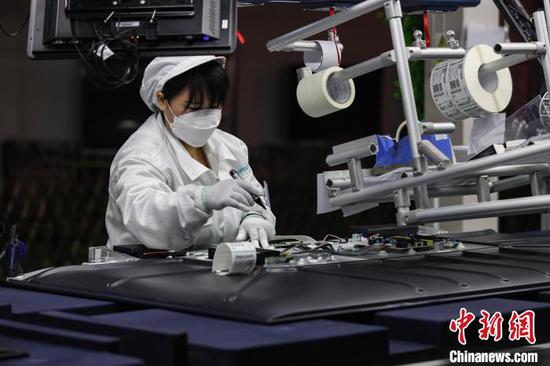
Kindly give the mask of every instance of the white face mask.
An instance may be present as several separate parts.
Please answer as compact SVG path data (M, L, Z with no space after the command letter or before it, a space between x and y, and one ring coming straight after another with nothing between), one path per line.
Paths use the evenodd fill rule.
M189 145L195 147L201 147L205 145L207 141L216 129L220 123L222 114L221 109L203 109L177 116L175 114L168 105L169 110L171 111L174 117L173 123L170 125L172 132L175 136Z

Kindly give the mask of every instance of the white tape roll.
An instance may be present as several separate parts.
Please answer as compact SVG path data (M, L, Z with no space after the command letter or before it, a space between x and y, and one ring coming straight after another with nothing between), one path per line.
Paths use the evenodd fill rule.
M297 100L302 110L308 115L312 117L319 117L347 108L352 104L355 97L355 87L352 79L338 83L327 85L329 77L336 72L342 70L340 67L331 67L325 70L304 78L299 83L297 89Z
M432 97L439 111L451 121L457 121L472 117L473 118L485 117L490 114L502 111L509 104L512 94L512 81L510 72L508 68L492 73L480 75L479 70L482 65L502 58L502 56L495 53L491 47L486 45L477 45L469 50L464 58L460 60L450 60L439 63L432 71L430 82Z
M213 260L212 272L220 275L237 274L248 274L254 269L256 262L256 250L254 246L251 242L235 242L231 243L223 243L218 245L215 252Z
M338 59L338 51L336 43L333 41L314 41L319 45L319 49L314 50L305 52L303 57L305 66L309 68L314 72L316 72L335 66L339 66Z

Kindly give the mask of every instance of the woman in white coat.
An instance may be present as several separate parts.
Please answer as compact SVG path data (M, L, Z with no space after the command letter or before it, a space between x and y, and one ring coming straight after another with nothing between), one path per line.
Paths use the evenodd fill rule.
M140 92L142 99L154 113L126 142L117 153L111 165L106 225L109 236L108 246L131 244L142 244L151 248L180 250L191 246L206 245L250 239L256 246L268 246L268 240L275 236L275 217L269 209L264 209L254 202L253 195L263 195L262 187L256 180L248 163L247 146L235 136L217 129L221 119L221 109L225 101L228 89L228 79L224 67L225 58L212 56L157 57L146 68ZM230 170L235 170L242 179L236 180L231 177Z

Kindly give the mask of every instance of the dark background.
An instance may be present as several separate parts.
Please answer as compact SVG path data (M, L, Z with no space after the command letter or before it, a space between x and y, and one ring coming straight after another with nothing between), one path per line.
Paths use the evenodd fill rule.
M107 237L104 224L109 168L113 156L126 139L150 114L139 95L141 75L134 84L112 91L99 90L88 82L79 60L32 61L25 56L26 30L15 38L0 36L0 68L6 80L4 91L0 93L2 108L0 134L1 146L2 192L0 210L0 222L19 225L21 239L27 243L29 255L27 269L56 265L79 263L86 259L88 246L105 244ZM403 118L399 101L394 99L396 73L392 68L356 79L357 99L351 109L319 119L310 118L301 112L295 99L296 69L303 63L299 53L269 53L264 46L268 40L323 16L324 12L306 11L297 6L270 5L239 9L239 27L246 40L228 60L227 67L231 82L230 98L225 107L221 128L241 138L249 147L250 162L257 178L268 182L279 234L305 234L320 238L327 234L347 235L349 225L362 224L376 225L393 221L394 213L392 207L383 207L344 220L340 212L316 216L316 174L328 169L324 160L333 145L379 132L392 133ZM359 62L390 49L390 40L383 14L370 14L338 28L339 34L346 48L343 54L344 67ZM16 29L26 17L28 2L6 1L1 4L0 23L10 30ZM142 70L150 60L142 60Z
M98 90L87 81L83 67L79 60L32 61L26 57L26 29L18 37L10 38L0 35L0 78L3 82L0 91L0 189L0 222L10 225L17 223L29 253L27 270L47 266L80 263L86 259L88 246L105 244L107 238L104 222L110 161L120 145L150 114L138 95L141 75L136 83L113 91ZM294 96L297 83L295 70L302 65L301 53L269 53L264 46L268 40L324 16L323 12L309 11L290 5L266 5L239 9L239 29L247 41L228 59L227 68L231 82L230 98L225 107L221 128L241 138L249 147L250 162L257 178L268 182L279 234L306 234L320 239L326 234L347 235L351 225L366 224L374 226L394 222L394 209L388 205L345 219L339 212L316 216L316 174L329 169L323 161L333 145L376 133L393 133L403 118L401 104L394 98L396 74L395 67L355 79L357 95L352 108L320 119L309 118L299 110ZM344 45L343 66L355 64L391 48L389 33L382 13L374 13L345 24L337 29ZM511 110L515 110L537 93L542 79L536 66L525 64L513 68L513 80L524 79L523 83L516 82ZM29 1L5 0L0 5L0 23L11 32L19 27L27 15ZM503 231L515 231L538 227L538 216L524 219L504 219ZM531 11L537 6L536 1L523 1Z

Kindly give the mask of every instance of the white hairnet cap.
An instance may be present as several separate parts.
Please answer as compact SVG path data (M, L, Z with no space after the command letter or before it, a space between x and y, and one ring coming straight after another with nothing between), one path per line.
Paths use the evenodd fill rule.
M152 111L156 111L158 106L157 101L156 92L162 90L167 81L191 69L200 65L217 59L224 67L225 63L225 57L219 56L185 56L183 57L157 57L146 67L140 91L140 95L145 103Z

